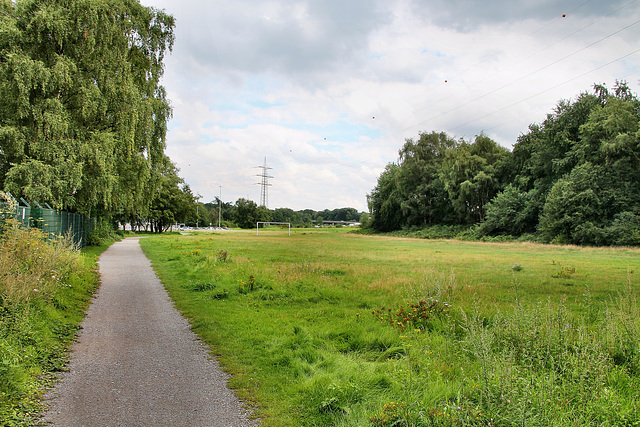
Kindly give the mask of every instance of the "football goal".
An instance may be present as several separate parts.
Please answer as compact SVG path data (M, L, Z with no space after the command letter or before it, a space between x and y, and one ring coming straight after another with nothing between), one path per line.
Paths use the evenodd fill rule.
M291 226L289 222L263 222L259 221L258 223L257 221L257 228L256 226L257 234L255 235L259 236L259 232L260 224L264 225L262 226L271 225L288 225L288 234L290 237L291 233Z

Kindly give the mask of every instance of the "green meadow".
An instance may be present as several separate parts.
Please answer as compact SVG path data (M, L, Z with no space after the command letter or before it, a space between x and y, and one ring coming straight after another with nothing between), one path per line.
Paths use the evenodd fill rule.
M275 229L259 233L240 231L187 236L167 235L141 239L142 247L178 307L231 375L230 386L253 407L263 426L514 426L637 425L640 418L640 320L637 298L640 249L587 248L516 243L482 243L359 235L346 229L294 230L289 238L286 231Z

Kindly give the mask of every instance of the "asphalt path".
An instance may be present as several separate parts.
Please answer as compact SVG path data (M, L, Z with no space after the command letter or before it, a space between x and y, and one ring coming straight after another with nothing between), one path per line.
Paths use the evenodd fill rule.
M69 370L45 399L49 409L42 420L56 426L208 426L215 427L254 426L242 405L226 385L228 377L210 357L207 349L190 329L188 323L176 310L140 247L138 238L128 238L113 245L100 256L99 265L102 283L82 325L83 329L72 351Z

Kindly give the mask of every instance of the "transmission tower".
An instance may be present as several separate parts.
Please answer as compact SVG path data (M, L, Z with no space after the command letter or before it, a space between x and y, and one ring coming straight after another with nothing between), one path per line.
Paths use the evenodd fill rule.
M267 166L267 161L265 156L264 161L264 165L258 167L262 169L262 173L256 176L261 177L261 183L258 183L258 185L261 185L261 193L260 202L259 206L263 206L268 209L268 187L272 185L268 183L269 178L273 178L273 176L268 175L268 170L273 169Z

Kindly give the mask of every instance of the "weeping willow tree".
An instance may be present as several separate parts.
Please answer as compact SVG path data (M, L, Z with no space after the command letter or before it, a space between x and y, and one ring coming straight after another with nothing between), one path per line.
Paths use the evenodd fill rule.
M149 198L158 182L158 166L164 163L166 125L172 111L161 83L164 56L171 50L174 40L174 18L163 11L143 6L136 0L20 0L13 2L5 0L0 4L0 187L17 196L48 203L54 207L92 215L143 216L149 211Z

